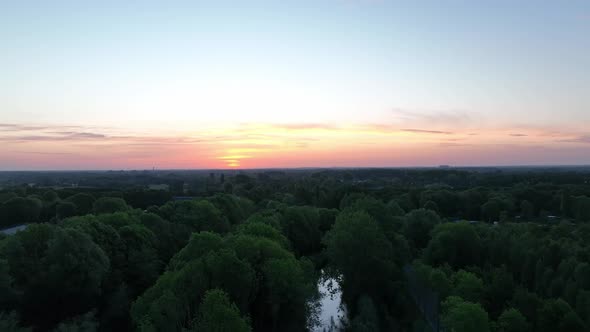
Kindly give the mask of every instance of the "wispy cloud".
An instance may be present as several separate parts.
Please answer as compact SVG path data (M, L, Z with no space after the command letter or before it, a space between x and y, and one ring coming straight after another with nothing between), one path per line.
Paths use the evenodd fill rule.
M525 137L529 136L528 134L518 133L511 133L510 136L515 137Z
M294 130L303 130L318 129L331 130L338 129L338 128L334 126L329 124L317 123L294 123L290 124L273 124L271 125L272 127L277 129Z
M79 130L85 128L91 128L89 127L78 126L68 125L38 125L30 124L8 123L0 123L0 132L12 132L35 131L37 132L42 131L54 131L58 133L61 131L63 132L68 131Z
M27 135L5 136L0 136L0 141L13 142L40 141L69 141L92 140L104 139L108 137L103 134L92 133L84 132L78 132L74 133L65 134L43 135Z
M16 124L0 123L0 131L10 132L15 131L30 131L43 130L48 128L44 126L33 126Z
M453 132L447 131L429 130L425 129L405 128L406 129L402 129L399 131L416 133L431 134L438 134L449 135L453 134Z
M447 148L454 147L460 147L473 146L473 144L462 143L448 142L443 142L438 144L441 147Z
M434 124L441 125L450 125L454 126L470 124L475 121L473 116L464 111L458 110L411 110L400 108L393 108L392 112L395 119L403 123L418 123L422 124L424 123L432 125Z
M23 154L27 154L44 155L75 155L74 153L58 152L51 152L33 151L9 151L13 153Z
M583 135L581 136L573 137L573 138L558 140L561 142L577 143L581 143L590 144L590 135Z
M102 134L93 133L83 132L78 132L69 135L68 138L73 139L98 139L105 138L106 136Z

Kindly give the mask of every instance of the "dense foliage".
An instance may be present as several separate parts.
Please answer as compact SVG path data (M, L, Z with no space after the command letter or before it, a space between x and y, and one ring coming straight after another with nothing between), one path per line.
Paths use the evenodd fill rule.
M59 184L68 174L15 174L0 192L0 242L0 331L300 331L313 328L313 299L317 297L316 284L321 273L339 281L347 311L346 330L354 331L474 331L522 332L531 331L590 331L590 174L582 170L363 170L328 170L270 171L219 174L181 172L168 174L108 173L73 173L70 178L87 185L70 187ZM156 178L166 184L151 190L145 187ZM41 185L21 185L34 176ZM10 232L10 227L24 225L23 230Z

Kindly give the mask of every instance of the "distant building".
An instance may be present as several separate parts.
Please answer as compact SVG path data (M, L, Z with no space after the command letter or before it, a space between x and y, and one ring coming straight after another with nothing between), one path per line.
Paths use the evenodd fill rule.
M450 168L450 166L448 165L439 165L439 168L444 169Z
M149 190L154 190L169 191L170 189L169 185L167 184L152 184L148 185L148 187Z

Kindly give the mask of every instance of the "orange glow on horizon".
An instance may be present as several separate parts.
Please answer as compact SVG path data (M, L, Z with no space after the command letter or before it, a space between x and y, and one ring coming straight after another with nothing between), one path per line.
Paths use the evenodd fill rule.
M197 134L157 135L94 133L88 129L80 133L61 133L54 129L43 132L16 132L0 133L0 139L7 144L0 145L0 160L10 160L11 164L0 165L4 167L17 169L23 165L37 165L45 169L109 169L194 168L262 168L283 167L430 166L441 164L465 165L546 163L552 160L576 160L589 147L579 132L554 129L518 128L439 128L435 130L399 128L387 125L326 126L314 125L283 125L253 124L234 127L210 129Z

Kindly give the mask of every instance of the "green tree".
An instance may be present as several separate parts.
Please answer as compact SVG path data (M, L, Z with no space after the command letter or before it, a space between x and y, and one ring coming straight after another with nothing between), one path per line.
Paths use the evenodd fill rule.
M499 315L507 302L513 297L515 284L511 273L504 267L492 269L485 274L487 281L485 289L485 302L487 303L486 307L489 313L494 317Z
M346 210L352 212L358 212L363 211L367 213L383 227L386 227L391 224L394 214L390 212L389 206L382 201L373 197L364 195L353 201L350 205Z
M64 202L59 202L56 207L56 214L59 219L62 219L74 216L77 214L77 208L75 204L71 202L63 201Z
M289 258L284 259L269 259L262 267L262 271L264 278L264 286L265 292L268 296L267 300L270 305L270 311L273 328L273 330L278 329L282 316L287 315L296 315L297 311L304 316L306 312L301 312L301 310L297 310L297 306L305 304L304 273L299 263L295 259Z
M222 250L208 253L203 259L206 269L207 275L210 280L209 287L222 289L230 295L240 309L247 310L248 304L256 290L255 279L256 272L248 263L243 260L239 259L234 251L230 249L222 249ZM291 269L292 277L296 278L299 271ZM296 288L298 283L292 282L291 287Z
M454 332L474 332L472 331L486 332L490 332L490 325L487 312L478 304L465 301L458 297L451 296L442 303L442 323L445 329Z
M403 230L404 235L415 248L421 249L427 246L431 238L430 234L433 228L441 222L439 216L432 210L422 209L412 211L406 215Z
M562 214L563 217L571 217L572 215L572 211L573 199L569 190L566 188L561 191L560 196L560 210Z
M253 212L254 208L253 202L246 198L233 195L225 194L216 194L215 196L208 198L208 201L215 205L228 220L233 225L241 223L247 219L249 215Z
M13 279L9 272L9 268L8 261L4 259L0 259L0 312L7 309L12 308L17 298L15 291L12 284L13 283Z
M2 221L0 221L0 225L5 226L10 226L25 223L30 223L39 221L39 217L42 209L42 202L36 198L27 198L17 197L8 200L0 205L0 214L2 217Z
M140 224L130 224L119 229L119 234L121 239L124 244L124 266L123 270L124 278L129 288L130 295L134 298L142 292L148 287L153 284L159 275L163 264L158 258L157 248L158 242L154 233L144 226Z
M52 190L47 190L49 191L44 192L42 196L43 201L49 203L55 202L55 201L59 200L59 198L56 192Z
M156 245L161 262L168 262L172 256L176 253L187 243L190 236L188 228L183 225L175 224L163 219L159 215L152 213L143 213L140 217L140 223L151 231L157 236L157 241Z
M92 195L84 193L78 193L73 195L66 198L65 201L70 202L76 205L77 209L77 215L84 215L88 214L92 212L93 206L95 199Z
M481 188L474 188L462 192L459 194L461 205L461 209L465 218L469 220L479 220L481 215L481 207L486 201L485 194Z
M122 198L112 197L102 197L98 199L93 203L93 210L95 214L104 214L118 212L123 212L128 210L129 208L126 203Z
M577 221L582 222L586 222L590 221L590 198L586 196L578 196L580 197L575 197L573 211L574 209L574 216Z
M580 263L575 269L574 273L574 277L578 286L579 287L583 289L590 290L590 264L585 262L584 263Z
M453 277L453 295L458 296L470 302L476 303L481 301L483 296L484 288L483 281L474 274L463 270L459 270Z
M226 247L222 237L218 234L210 232L200 232L198 233L193 233L187 245L180 250L171 260L169 265L169 269L174 270L180 269L190 261L203 256L211 252L217 251Z
M433 212L437 213L439 212L439 208L437 204L433 201L429 200L423 206L424 209L433 211Z
M405 212L395 200L391 200L387 205L388 210L391 216L401 216L405 215Z
M531 217L532 219L534 215L534 205L530 202L524 199L521 203L520 207L522 218L526 221L530 221Z
M580 291L579 291L576 297L576 312L577 312L579 316L584 318L587 325L590 325L590 291L588 290L582 290Z
M339 215L333 228L326 236L325 241L327 248L327 254L332 264L343 276L342 288L345 296L354 302L363 292L374 299L391 291L390 284L392 280L397 279L395 275L396 267L393 263L393 257L392 246L375 220L364 212L346 212Z
M351 326L351 331L356 332L371 332L380 330L379 325L379 318L374 304L370 297L362 295L359 299L357 307L358 311L357 315L352 319Z
M97 331L98 323L94 316L94 312L89 312L83 315L75 317L59 324L52 332L93 332Z
M89 236L76 229L68 228L64 229L46 224L33 225L11 237L2 251L9 263L11 274L14 278L14 288L22 292L20 312L24 322L42 330L48 330L64 319L86 312L95 306L101 293L101 287L109 269L109 260L102 249L93 242Z
M518 310L513 308L509 308L502 312L497 321L498 332L525 332L530 331L530 326L526 319Z
M447 263L456 268L461 268L466 266L479 264L481 247L481 241L479 236L470 224L462 222L456 223L447 223L437 225L432 231L432 239L429 243L426 249L425 254L427 261L434 265L441 265Z
M291 242L297 256L303 255L308 256L316 253L320 251L321 243L321 236L318 209L311 207L290 207L284 210L281 224L282 226L283 232Z
M278 230L270 225L259 222L249 222L238 226L237 232L242 234L255 236L267 238L280 244L286 249L290 249L290 244L288 239Z
M194 231L211 231L221 233L227 232L230 228L230 224L226 218L217 207L210 202L205 200L195 200L191 201L182 201L169 203L162 208L165 210L170 210L170 221L174 223L179 223L187 226Z
M481 214L484 221L488 222L492 222L497 221L499 220L502 207L501 203L497 200L496 199L492 199L487 202L481 206Z
M429 282L430 287L438 293L439 298L443 299L447 297L451 293L452 289L452 283L451 281L443 270L437 268L433 268L430 273L428 282Z
M223 290L217 289L212 289L206 293L199 307L199 313L193 330L207 332L247 332L251 330L248 318L242 317L236 305L230 301L228 296Z
M0 205L5 202L11 199L18 197L18 196L16 193L12 192L0 192Z
M551 299L545 301L539 313L537 327L540 332L558 331L579 332L587 331L587 326L573 310L568 303L561 299Z

